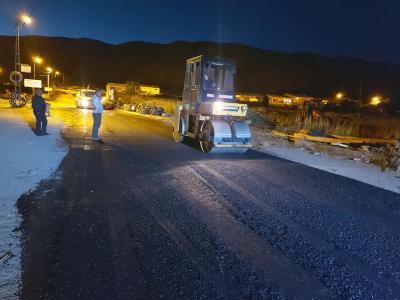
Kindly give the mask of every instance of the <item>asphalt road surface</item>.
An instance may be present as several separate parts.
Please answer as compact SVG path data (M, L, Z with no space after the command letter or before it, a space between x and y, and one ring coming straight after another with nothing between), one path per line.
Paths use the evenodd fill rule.
M105 143L101 145L90 140L91 112L69 108L52 110L52 118L63 121L63 135L70 148L58 171L34 191L22 196L17 203L23 218L21 227L23 251L21 299L269 299L273 298L326 299L332 298L387 299L400 298L400 198L397 194L298 164L253 151L240 155L204 155L195 144L175 144L172 140L170 126L165 122L110 111L104 115L101 133Z

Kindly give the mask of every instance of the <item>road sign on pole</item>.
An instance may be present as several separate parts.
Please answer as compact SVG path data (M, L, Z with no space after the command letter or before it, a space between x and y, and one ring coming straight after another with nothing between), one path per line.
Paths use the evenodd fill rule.
M25 87L38 88L42 88L42 80L26 79L24 79L24 85Z
M10 78L10 79L14 84L18 84L23 80L23 76L20 72L16 71L12 71L9 78Z
M27 73L31 73L31 66L27 64L21 64L21 72Z

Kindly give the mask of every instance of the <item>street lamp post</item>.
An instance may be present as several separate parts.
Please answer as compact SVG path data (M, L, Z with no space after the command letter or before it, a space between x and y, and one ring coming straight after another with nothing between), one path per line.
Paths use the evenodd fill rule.
M47 82L48 94L49 96L50 90L50 73L52 73L53 69L50 67L48 67L46 68L47 72Z
M14 94L11 96L10 103L12 107L18 107L22 106L26 104L26 100L21 95L21 82L23 79L21 72L20 49L20 33L23 28L23 25L29 25L32 23L32 19L26 15L21 15L18 19L16 25L16 30L15 53L15 68L13 72L11 72L10 78L14 85Z
M20 32L25 24L29 26L32 22L32 19L27 15L21 15L16 25L16 35L15 56L15 71L20 72L21 72L20 51ZM14 92L20 94L21 90L21 81L15 81L14 84Z
M58 75L60 75L60 72L59 71L55 71L55 76L54 74L55 80L55 85L57 88L58 84Z
M36 77L36 64L41 64L42 60L40 57L34 57L33 61L34 60L33 76L34 80Z

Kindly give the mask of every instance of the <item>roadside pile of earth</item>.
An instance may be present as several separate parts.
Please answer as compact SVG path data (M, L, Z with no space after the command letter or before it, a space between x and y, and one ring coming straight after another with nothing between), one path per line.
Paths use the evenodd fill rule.
M271 131L278 129L285 132L285 125L290 123L281 120L286 116L279 118L278 114L267 114L264 109L256 108L251 108L248 116L251 122L251 126L253 137L253 143L255 148L260 150L271 146L275 146L285 148L298 148L306 150L315 155L338 157L347 160L352 160L376 165L380 167L382 171L389 170L393 170L400 173L400 141L396 141L390 145L341 145L343 144L334 145L327 143L314 142L303 140L292 140L283 138L279 138L273 135Z

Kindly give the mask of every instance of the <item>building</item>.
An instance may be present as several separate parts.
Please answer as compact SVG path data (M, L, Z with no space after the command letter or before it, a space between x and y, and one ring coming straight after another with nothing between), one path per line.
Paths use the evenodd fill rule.
M160 89L158 86L152 85L147 85L139 84L138 89L138 93L142 95L153 96L160 95Z
M128 82L124 83L106 83L106 94L107 98L113 101L116 100L120 100L123 94L138 95L153 96L160 95L160 88L155 85L151 85L143 84L136 82Z
M301 107L303 106L305 102L312 102L316 99L315 98L310 96L298 94L295 94L285 93L284 96L290 98L291 100L291 105L294 106Z
M284 95L273 95L269 94L267 95L268 101L268 105L275 106L286 107L290 107L295 105L292 97Z
M107 83L106 85L106 89L107 93L112 89L116 92L122 93L120 92L125 92L127 88L127 84L119 83Z
M244 93L238 92L240 93L236 93L235 98L236 96L237 101L247 103L261 103L263 100L263 95L259 94L252 94Z

